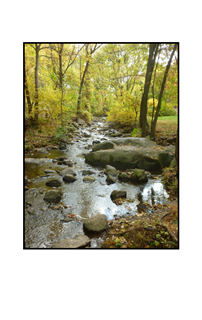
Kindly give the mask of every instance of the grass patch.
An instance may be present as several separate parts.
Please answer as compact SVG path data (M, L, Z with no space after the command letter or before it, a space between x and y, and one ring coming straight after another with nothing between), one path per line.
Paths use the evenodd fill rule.
M172 116L166 116L158 117L158 120L157 123L160 119L160 122L162 120L167 122L168 121L172 121L177 123L178 117L179 116L176 115Z

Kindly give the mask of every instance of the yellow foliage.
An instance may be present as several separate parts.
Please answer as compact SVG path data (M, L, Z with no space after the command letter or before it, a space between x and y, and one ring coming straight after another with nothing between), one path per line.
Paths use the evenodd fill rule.
M116 122L117 125L122 126L130 126L134 125L136 114L135 110L131 107L127 108L119 107L120 106L116 107L115 107L112 109L107 113L108 117L107 121L112 121Z
M153 108L153 98L150 98L148 101L148 106L152 106ZM158 101L157 99L154 99L154 103L155 109L157 107Z
M140 100L138 96L135 96L126 91L127 92L123 92L122 96L111 104L111 107L109 112L107 113L108 117L108 121L114 121L119 127L133 126L136 124L139 113L140 107Z

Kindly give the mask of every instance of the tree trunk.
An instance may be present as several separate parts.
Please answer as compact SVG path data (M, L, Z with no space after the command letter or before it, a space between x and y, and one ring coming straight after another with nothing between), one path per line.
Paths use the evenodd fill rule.
M25 86L25 95L27 99L28 111L28 120L27 118L28 126L33 126L34 122L33 119L33 115L31 115L32 109L32 105L33 105L31 101L30 94L28 86L27 78L26 73L26 69L25 71L25 80L24 78L25 82L24 84Z
M80 83L79 94L77 104L77 117L79 117L80 112L81 96L83 86L86 73L88 71L89 63L89 59L86 64L85 69L83 73L83 75Z
M62 55L63 49L63 45L62 43L60 48L59 55L59 78L60 82L61 98L61 125L63 128L63 80L62 65Z
M145 81L144 90L142 97L140 112L140 118L139 120L140 126L142 129L142 136L143 138L146 134L147 116L147 103L149 90L152 76L154 65L157 53L158 48L158 44L150 44L149 51L149 55L147 67L146 77Z
M173 56L177 47L177 43L174 47L169 60L164 74L164 78L162 83L159 97L158 102L157 108L154 119L151 124L151 132L150 136L151 138L155 138L156 128L157 121L159 114L159 112L161 108L161 102L165 86L168 73L171 63Z
M39 113L38 106L38 90L39 86L38 81L38 77L39 61L39 52L41 44L35 45L36 57L35 74L35 100L34 117L34 121L36 128L38 125L38 111Z
M27 99L28 109L28 113L30 116L30 114L32 110L32 105L31 101L30 94L28 87L27 77L26 74L26 69L25 71L25 77L24 81L25 81L24 85L25 89L25 95Z
M177 131L177 135L176 139L175 152L176 164L177 172L178 170L179 156L179 150L178 135L178 129Z

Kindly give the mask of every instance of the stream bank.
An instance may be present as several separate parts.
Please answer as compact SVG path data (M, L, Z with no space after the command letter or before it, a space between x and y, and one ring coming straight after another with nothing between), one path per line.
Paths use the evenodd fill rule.
M112 129L103 121L94 122L89 126L81 125L77 131L70 140L65 140L64 145L64 149L60 148L60 144L53 146L46 146L33 152L30 152L25 155L25 176L27 176L26 184L28 189L25 193L25 248L50 248L60 241L66 239L73 239L78 236L87 235L91 241L84 245L87 248L96 248L107 247L103 245L105 240L109 240L107 234L110 230L112 226L122 219L130 220L129 224L143 217L139 216L140 206L144 204L144 216L149 215L154 218L154 206L161 206L166 203L169 206L169 195L166 191L161 181L161 174L155 174L149 175L147 183L140 184L134 183L130 181L126 182L118 180L111 184L106 183L106 176L103 171L103 167L95 167L85 162L85 156L96 144L111 139L113 135L120 136L120 131ZM85 220L99 214L105 214L107 218L106 230L98 234L87 234L84 230L83 225ZM45 193L52 190L58 190L62 195L61 199L56 203L50 203L44 200ZM110 197L113 190L123 190L127 192L127 200L119 203L113 202ZM64 182L60 172L68 167L76 172L75 181L71 183ZM51 180L55 180L59 181L60 185L51 187L45 184ZM87 171L90 176L94 177L93 181L83 181ZM121 245L115 246L116 242L108 247L121 247L127 246L123 239ZM129 241L128 247L134 247L129 244L133 242Z

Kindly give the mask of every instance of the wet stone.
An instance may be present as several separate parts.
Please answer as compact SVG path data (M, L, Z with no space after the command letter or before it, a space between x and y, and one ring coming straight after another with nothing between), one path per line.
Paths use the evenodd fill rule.
M76 180L75 176L68 174L67 174L63 177L63 181L69 183L74 182Z
M84 182L94 182L95 180L96 179L92 176L85 176L83 179Z
M85 220L83 225L84 231L86 231L90 233L99 233L103 231L104 231L105 228L107 223L107 219L106 215L102 214L98 214L94 216L93 216L86 220Z
M43 171L47 174L50 173L54 173L55 171L54 170L46 169Z
M144 170L139 169L135 169L132 174L131 176L131 180L135 182L139 182L143 183L148 181L147 175L146 174Z
M90 238L85 235L79 235L71 239L65 239L58 242L54 244L53 244L52 248L72 248L72 249L85 247L85 246L91 242Z
M118 198L126 198L127 193L125 192L127 191L113 190L110 196L112 200L112 201Z
M116 178L111 175L108 175L106 179L106 181L108 184L112 184L116 182Z
M65 218L60 220L60 222L67 223L72 221L72 219L68 217Z
M130 178L128 174L124 173L120 173L118 176L118 179L121 181L125 182L130 180Z
M108 165L106 165L105 170L105 174L115 176L117 175L117 169L115 167Z
M94 174L95 173L91 170L83 170L82 173L83 176Z
M46 184L47 186L52 187L57 187L61 186L61 182L55 179L53 179L46 182Z
M72 169L70 168L66 168L63 170L59 172L61 173L58 173L62 176L65 176L66 174L76 176L76 172Z
M43 199L45 200L43 201L52 202L59 202L62 196L62 193L60 191L54 190L49 190L51 191L47 191Z

